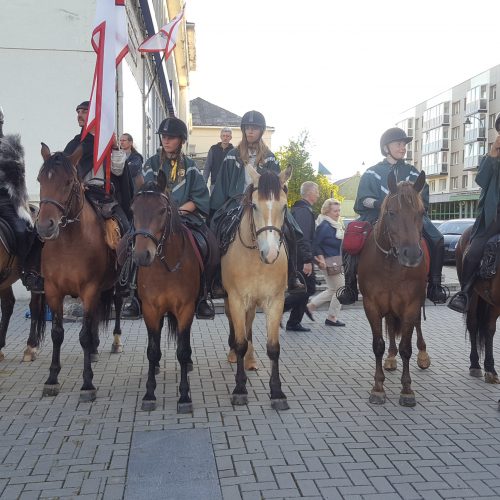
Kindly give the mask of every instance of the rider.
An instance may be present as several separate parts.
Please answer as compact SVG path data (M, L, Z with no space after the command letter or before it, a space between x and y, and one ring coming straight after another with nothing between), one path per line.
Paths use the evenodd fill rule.
M160 169L166 174L168 190L178 206L183 223L191 229L196 239L200 244L200 237L205 240L205 246L208 246L207 234L208 228L205 223L204 218L208 216L209 208L209 192L201 173L193 160L182 153L182 146L187 140L187 125L177 117L170 117L163 120L160 124L158 130L162 147L158 153L148 159L145 163L143 169L144 182L154 181ZM210 283L212 271L205 261L205 271L202 277L201 291L196 310L197 317L203 319L214 319L214 308L207 299L208 295L207 282Z
M245 113L242 118L241 123L242 139L239 145L227 153L220 170L210 200L210 207L212 216L211 227L216 228L222 219L224 219L230 210L238 206L241 196L252 182L244 167L248 164L254 167L258 173L262 173L265 169L273 170L276 174L280 174L280 167L274 155L264 142L262 138L266 128L266 122L262 113L254 110ZM292 229L284 228L290 254L289 259L289 292L305 292L305 286L296 277L296 245L301 244L302 232L291 214L287 211L287 225Z
M475 182L482 188L478 205L478 215L470 236L470 245L463 258L462 271L460 278L461 290L450 299L448 306L452 310L463 313L467 311L470 294L476 275L477 269L483 254L484 248L489 239L500 232L500 218L498 214L500 210L500 113L496 116L495 129L499 133L488 154L483 157L479 167Z
M360 221L369 221L372 225L377 221L382 203L389 191L387 184L388 173L393 170L397 182L404 181L415 182L420 172L413 166L405 162L406 146L413 138L407 136L404 130L396 127L386 130L382 135L380 141L381 152L385 159L367 170L361 177L356 199L354 209L360 216ZM441 284L441 276L444 256L443 235L434 227L426 212L423 218L423 235L428 245L430 256L430 270L428 279L427 298L435 303L446 303L447 293ZM346 285L337 291L337 297L341 304L345 305L354 303L357 299L357 281L356 274L357 268L355 260L351 255L345 254L345 281ZM426 211L429 204L429 188L427 183L421 193Z

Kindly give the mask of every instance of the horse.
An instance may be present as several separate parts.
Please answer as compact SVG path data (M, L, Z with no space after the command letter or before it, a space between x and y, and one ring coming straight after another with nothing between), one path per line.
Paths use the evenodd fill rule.
M59 393L58 375L61 369L60 352L64 337L63 318L63 300L66 295L81 298L83 305L83 315L80 341L84 354L83 384L81 388L80 401L92 401L96 398L91 361L96 361L99 342L98 330L100 321L107 324L111 313L111 303L114 298L115 307L114 352L121 352L120 312L123 299L119 293L112 293L119 276L115 253L106 245L104 222L87 199L84 186L78 176L76 168L82 152L81 146L69 157L61 153L51 154L49 148L42 143L42 156L44 161L37 178L40 185L40 208L36 224L37 231L44 244L42 252L42 274L44 278L46 300L53 314L51 337L53 344L53 350L49 376L43 388L43 396L53 396Z
M164 172L160 171L156 182L145 183L137 192L131 206L133 214L132 251L132 258L139 267L137 276L138 294L142 304L142 311L148 334L147 354L149 365L146 393L142 401L142 411L156 410L156 375L159 370L159 362L161 358L161 333L166 313L168 322L168 338L177 341L177 357L181 371L177 409L178 413L192 413L192 403L187 373L192 367L191 352L191 326L194 318L197 300L200 289L202 268L194 247L194 242L187 229L182 223L176 204L166 190L167 180Z
M418 347L423 357L427 356L420 328L421 309L425 301L427 278L426 264L422 247L422 232L425 209L419 194L425 183L425 173L421 172L414 184L405 181L397 184L394 173L390 172L388 179L389 192L381 206L381 216L367 240L360 255L358 270L359 284L363 299L364 310L371 327L373 339L373 350L376 362L374 382L369 401L375 404L385 404L386 396L383 383L385 379L382 361L385 349L385 344L382 333L382 321L385 317L386 329L391 342L388 356L394 358L397 352L395 339L400 338L399 352L403 362L402 385L399 404L403 406L415 406L416 402L414 393L411 388L411 379L409 369L409 362L412 352L412 331L416 327L420 338ZM387 369L394 369L396 365L389 361Z
M248 400L246 369L257 370L252 339L252 326L257 307L261 307L265 313L267 330L267 353L271 362L270 395L272 408L276 410L285 410L289 408L286 397L281 388L279 372L279 358L280 354L279 331L284 305L284 296L287 285L287 256L284 247L283 227L287 208L287 195L284 188L292 173L291 167L287 167L279 176L270 171L264 171L260 176L252 166L245 166L252 181L242 201L243 209L242 218L235 237L221 261L222 281L227 294L225 301L225 312L230 326L228 360L238 363L235 378L236 384L231 397L232 405L246 405Z
M496 271L492 279L477 279L474 284L466 317L466 326L469 336L471 345L469 374L474 377L479 377L483 375L479 361L479 353L484 353L484 379L486 383L499 384L500 380L494 366L493 341L496 330L496 322L500 314L500 275ZM457 243L456 254L456 267L459 280L462 274L463 258L469 244L472 227L465 230Z

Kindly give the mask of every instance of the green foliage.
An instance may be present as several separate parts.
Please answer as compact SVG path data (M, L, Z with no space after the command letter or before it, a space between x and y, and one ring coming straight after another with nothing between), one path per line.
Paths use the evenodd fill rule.
M342 201L343 197L339 195L339 190L338 186L328 181L327 177L315 173L310 160L310 155L307 149L309 140L307 131L303 131L298 138L289 140L289 144L283 147L275 154L280 164L282 170L291 165L293 169L293 173L288 185L288 203L291 207L300 197L300 187L304 181L312 181L318 184L320 192L320 197L317 203L313 207L314 212L318 214L324 201L328 198L332 197Z

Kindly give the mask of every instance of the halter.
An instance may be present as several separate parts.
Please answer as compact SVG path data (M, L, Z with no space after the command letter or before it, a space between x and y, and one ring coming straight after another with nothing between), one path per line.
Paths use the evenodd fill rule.
M82 190L81 183L74 178L70 193L65 203L62 204L56 200L49 198L45 198L40 200L39 204L41 205L45 203L54 205L57 208L63 213L59 221L58 225L63 228L71 223L80 221L79 217L83 211L85 200L81 194ZM72 218L69 217L70 212L72 203L74 197L79 198L81 197L82 201L81 206L76 215Z
M158 257L169 273L178 271L181 267L181 260L179 259L172 269L166 260L166 255L164 255L164 251L165 241L167 241L173 233L172 220L172 209L169 197L163 193L151 190L137 192L132 203L138 196L143 195L150 194L162 197L167 201L167 219L160 239L156 238L155 235L148 231L143 229L135 230L131 233L132 249L135 247L135 240L138 235L151 239L156 246L155 256ZM183 244L181 254L182 256L184 254L185 242L184 236L182 239Z

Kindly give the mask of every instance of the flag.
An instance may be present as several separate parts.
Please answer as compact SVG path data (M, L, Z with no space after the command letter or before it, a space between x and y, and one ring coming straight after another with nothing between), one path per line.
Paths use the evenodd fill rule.
M82 133L82 140L90 131L94 131L94 175L97 173L105 158L108 158L106 175L107 189L109 185L111 148L115 142L116 114L116 68L128 51L128 36L125 6L125 0L96 0L96 9L95 27L92 34L91 41L93 48L96 53L96 61L88 117Z
M180 26L180 22L184 14L185 5L182 10L169 22L162 27L159 32L148 38L137 48L141 52L164 52L164 59L167 60L176 45L176 39L178 30Z
M330 171L320 162L319 163L318 170L318 174L325 175L332 175Z

